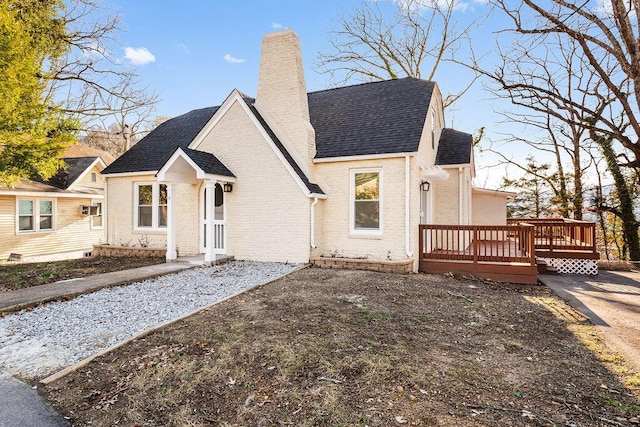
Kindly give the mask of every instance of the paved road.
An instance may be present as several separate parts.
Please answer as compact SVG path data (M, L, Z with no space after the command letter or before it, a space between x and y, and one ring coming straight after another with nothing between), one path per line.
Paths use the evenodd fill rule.
M0 403L0 427L65 427L69 426L69 422L53 410L49 405L32 387L13 378L7 373L0 371L0 388L1 392Z
M557 294L568 301L575 308L590 319L602 333L604 338L610 346L619 352L636 371L640 373L640 272L628 272L600 271L599 275L594 277L577 275L539 275L540 280L548 286Z

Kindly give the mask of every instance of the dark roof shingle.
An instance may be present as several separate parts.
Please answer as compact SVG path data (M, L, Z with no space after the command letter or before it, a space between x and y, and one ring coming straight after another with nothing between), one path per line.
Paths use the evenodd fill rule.
M102 174L154 171L159 170L174 152L177 147L187 147L213 115L219 107L209 107L192 111L164 122L146 136L129 150L122 155L113 163L103 170Z
M308 98L311 123L316 133L316 159L336 157L411 152L417 151L435 84L434 82L413 78L400 79L368 83L309 93Z
M230 177L235 177L235 175L218 159L211 153L195 150L184 147L185 148L181 148L189 158L191 158L205 173Z
M48 179L45 183L52 186L65 190L79 178L93 162L94 162L100 157L78 157L76 158L65 158L61 159L65 162L65 167L59 170L55 175Z
M439 142L435 163L437 165L447 165L470 164L473 140L473 135L448 128L444 128L442 131Z
M309 93L308 98L311 125L316 129L316 159L350 156L417 152L435 83L410 77L396 80L368 83ZM169 120L159 126L104 170L103 174L151 171L158 171L178 147L186 148L220 107L211 107L193 111ZM445 129L442 135L436 164L457 164L470 162L471 136L460 132ZM244 97L245 102L289 164L311 193L324 194L319 186L311 182L254 106L252 98Z

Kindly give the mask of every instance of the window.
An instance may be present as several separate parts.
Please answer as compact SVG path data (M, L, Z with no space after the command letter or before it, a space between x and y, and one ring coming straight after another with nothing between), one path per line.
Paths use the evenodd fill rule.
M95 182L94 183L98 180L97 179L96 173L91 173L91 182Z
M54 230L54 200L48 200L38 199L30 200L22 199L18 201L17 215L18 219L18 232L25 232L50 231Z
M96 206L97 207L97 211L94 216L93 214L91 217L91 228L96 229L102 228L103 226L103 206L102 202L92 202L92 206Z
M351 231L358 232L369 232L380 233L382 229L381 213L382 197L382 172L378 170L351 171L351 198L352 202L351 213Z
M166 184L150 183L136 184L135 189L135 228L166 228L167 224L167 188Z

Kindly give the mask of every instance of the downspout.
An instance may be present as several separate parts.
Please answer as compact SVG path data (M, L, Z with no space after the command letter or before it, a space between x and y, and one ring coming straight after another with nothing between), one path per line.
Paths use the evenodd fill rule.
M458 190L459 208L459 219L458 223L459 225L463 225L463 211L462 213L463 205L463 197L462 193L463 189L462 174L462 167L459 167L458 170L459 192Z
M102 216L104 232L104 239L107 240L103 243L110 243L108 223L107 221L108 215L108 178L103 177L103 189L104 197L102 210L103 208Z
M410 188L410 156L405 154L405 253L408 259L414 256L410 250Z
M318 197L314 197L314 201L311 205L311 218L310 239L310 244L312 249L316 249L317 247L315 243L315 206L318 202Z

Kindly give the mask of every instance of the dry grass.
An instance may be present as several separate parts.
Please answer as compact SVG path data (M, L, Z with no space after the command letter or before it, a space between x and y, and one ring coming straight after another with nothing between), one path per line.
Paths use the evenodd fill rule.
M31 263L0 263L0 292L15 290L28 287L42 285L58 281L104 273L157 264L165 262L164 258L134 258L85 257L78 259L51 262Z
M612 261L598 260L598 267L600 270L621 271L632 271L636 270L637 271L640 267L637 263L627 262L629 261Z
M600 342L586 345L570 332L593 334L594 330L545 288L498 284L422 275L399 275L365 272L306 269L221 304L129 344L94 361L74 373L46 387L45 394L76 425L109 426L113 425L326 426L455 425L459 426L546 425L631 425L640 414L639 389L616 365Z

